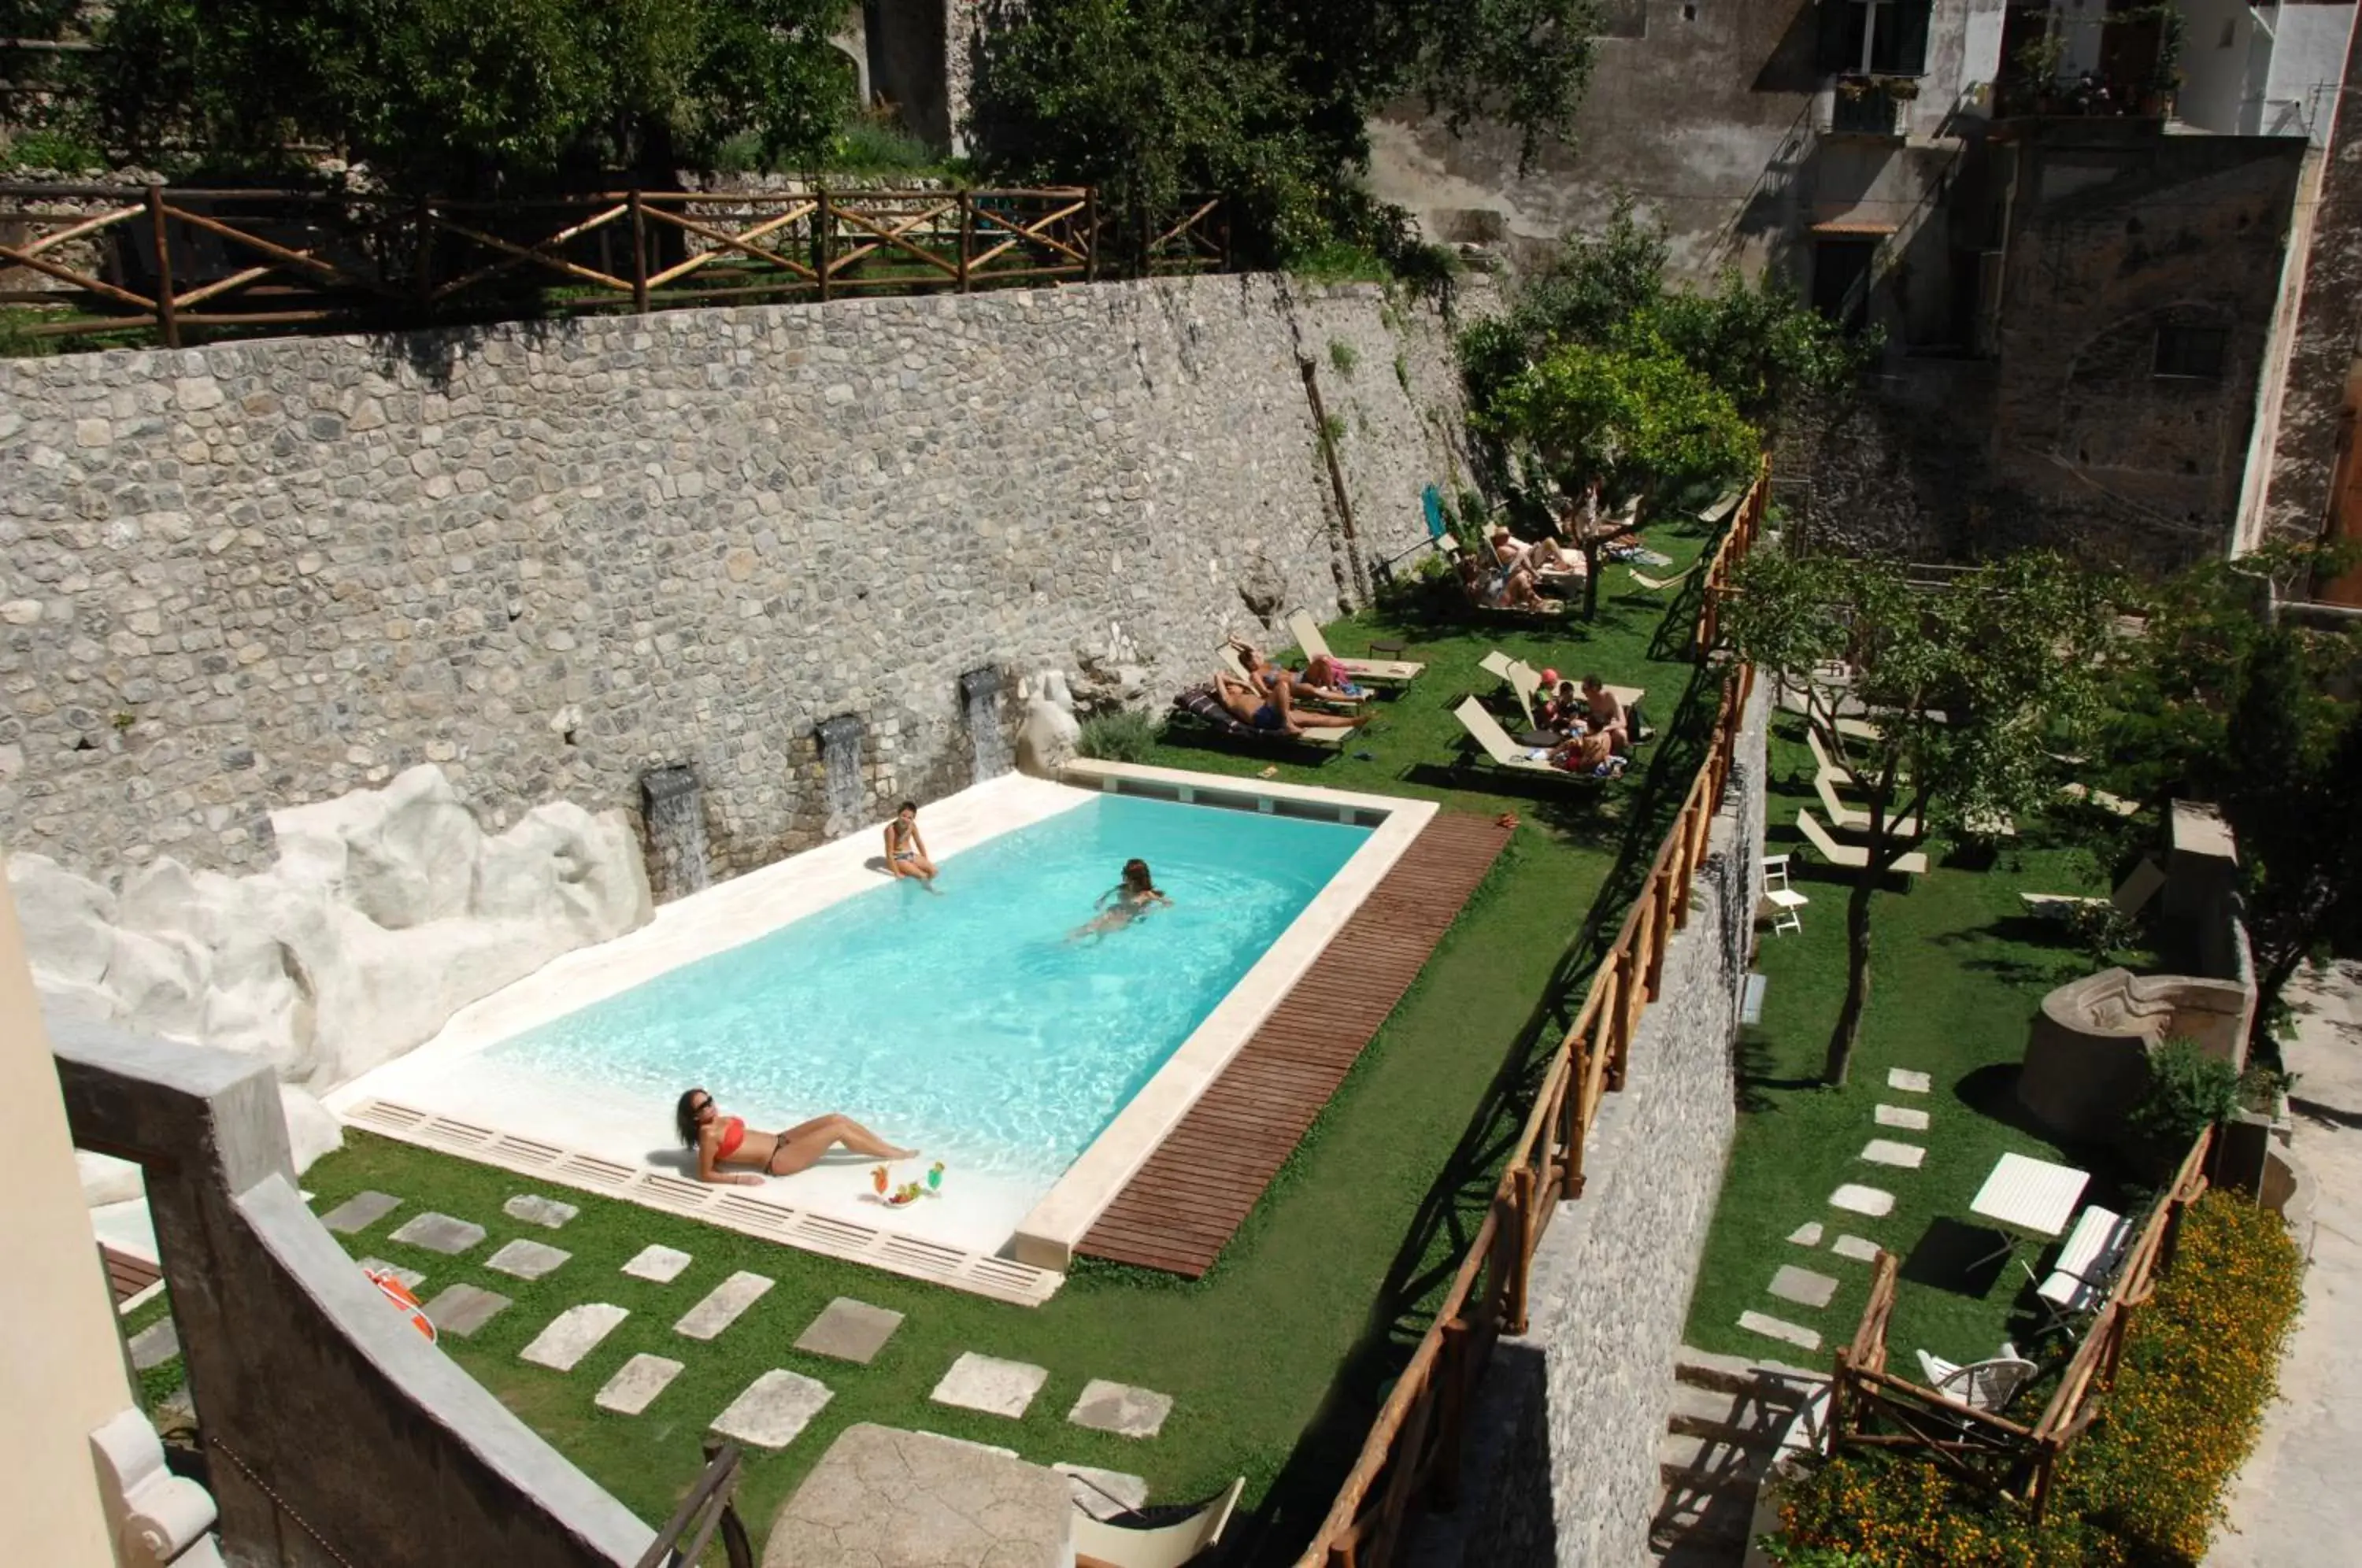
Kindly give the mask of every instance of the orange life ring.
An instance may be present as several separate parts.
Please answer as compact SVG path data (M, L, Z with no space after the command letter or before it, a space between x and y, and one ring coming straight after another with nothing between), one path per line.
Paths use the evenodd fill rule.
M374 1270L364 1270L365 1275L431 1343L436 1342L437 1331L414 1295L398 1279L390 1273Z

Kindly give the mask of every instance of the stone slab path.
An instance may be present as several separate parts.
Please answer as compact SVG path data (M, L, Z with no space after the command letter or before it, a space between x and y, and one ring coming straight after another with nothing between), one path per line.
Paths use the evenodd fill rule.
M778 1368L759 1375L714 1421L712 1429L716 1434L756 1447L775 1450L788 1446L833 1397L833 1391L817 1380Z
M623 1414L638 1416L684 1368L681 1363L652 1354L637 1353L624 1364L594 1397L594 1403L602 1408Z
M1865 1162L1905 1169L1919 1169L1927 1153L1925 1147L1886 1139L1871 1139L1859 1155Z
M645 1248L622 1266L621 1272L628 1275L657 1283L670 1283L693 1262L691 1254L666 1246L653 1244Z
M1925 1072L1900 1068L1891 1068L1886 1079L1889 1087L1901 1092L1923 1094L1931 1092L1932 1085L1930 1075Z
M929 1395L933 1402L1013 1419L1022 1417L1049 1375L1043 1367L964 1352Z
M521 1360L560 1372L568 1372L629 1316L628 1309L601 1302L572 1306L560 1313L521 1352Z
M180 1346L174 1321L168 1316L131 1337L127 1347L135 1370L145 1372L160 1365L180 1354Z
M572 1253L538 1242L521 1238L506 1242L484 1261L485 1267L524 1280L536 1280L551 1273L568 1260Z
M462 1254L482 1242L487 1233L482 1226L446 1215L430 1212L415 1216L392 1233L391 1241L447 1255Z
M1874 1108L1874 1118L1878 1125L1909 1131L1927 1131L1930 1124L1929 1113L1926 1110L1881 1103Z
M718 1336L774 1286L774 1279L741 1270L722 1282L674 1325L676 1332L695 1340L711 1341Z
M1816 1331L1753 1310L1745 1310L1739 1315L1738 1327L1807 1350L1818 1350L1822 1337Z
M1835 1277L1793 1265L1783 1264L1777 1271L1769 1287L1772 1295L1789 1302L1816 1309L1828 1307L1840 1282Z
M1840 1186L1831 1196L1829 1202L1837 1208L1880 1218L1890 1212L1895 1201L1893 1194L1882 1189L1849 1183Z
M1832 1249L1835 1254L1853 1261L1873 1263L1879 1249L1877 1243L1851 1234L1841 1234L1833 1244Z
M469 1338L492 1318L511 1305L510 1297L464 1283L454 1283L422 1307L439 1333Z
M2301 1076L2291 1094L2291 1152L2318 1188L2312 1218L2294 1231L2295 1241L2310 1253L2303 1310L2279 1373L2279 1397L2268 1408L2257 1444L2229 1494L2227 1520L2204 1561L2208 1568L2347 1568L2362 1555L2362 1490L2353 1480L2362 1469L2362 965L2341 961L2323 977L2302 973L2287 987L2297 1032L2283 1049L2283 1066Z
M577 1206L538 1195L517 1195L507 1199L502 1206L503 1211L509 1217L554 1230L560 1228L576 1217L579 1211Z
M1102 1379L1089 1380L1066 1419L1074 1424L1135 1439L1156 1437L1174 1403L1169 1396Z
M1821 1221L1811 1221L1801 1226L1788 1236L1787 1240L1793 1243L1810 1248L1818 1246L1825 1232Z
M795 1348L809 1353L865 1365L870 1364L904 1320L903 1314L845 1297L833 1299L795 1342Z
M320 1217L322 1224L333 1232L349 1235L365 1229L400 1206L401 1198L375 1191L365 1191L356 1195Z

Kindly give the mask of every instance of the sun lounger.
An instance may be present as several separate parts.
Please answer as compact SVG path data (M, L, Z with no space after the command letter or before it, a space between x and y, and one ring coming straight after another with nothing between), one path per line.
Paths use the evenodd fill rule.
M2127 818L2136 815L2142 808L2138 803L2103 790L2089 787L2079 782L2070 782L2061 787L2060 793L2069 799L2080 803L2087 803Z
M1833 866L1858 869L1869 864L1869 850L1863 846L1843 844L1833 838L1823 824L1807 809L1800 808L1794 824L1816 853ZM1912 852L1896 860L1888 869L1906 875L1924 874L1929 867L1925 853Z
M1077 1505L1072 1519L1076 1568L1179 1568L1203 1556L1220 1541L1245 1483L1242 1476L1218 1496L1199 1504L1133 1510L1102 1521Z
M1317 624L1308 613L1300 609L1291 613L1286 621L1289 631L1307 657L1326 657L1335 660L1362 682L1383 685L1409 685L1426 667L1420 662L1344 658L1336 655L1329 648Z
M1695 572L1704 562L1700 560L1679 572L1661 578L1653 577L1642 571L1637 567L1627 567L1631 578L1643 588L1652 591L1660 591L1683 580Z
M2110 904L2128 919L2136 914L2166 883L2166 874L2149 858L2145 857L2109 898L2030 893L2021 893L2020 898L2032 914L2047 917L2063 917L2077 908Z
M1361 700L1350 697L1334 699L1314 696L1299 686L1294 691L1294 701L1299 705L1311 706L1324 711L1358 712ZM1235 644L1226 642L1218 652L1226 671L1252 688L1262 689L1246 667Z
M2135 1229L2133 1220L2095 1204L2087 1206L2078 1218L2049 1273L2036 1286L2036 1295L2058 1327L2068 1327L2067 1318L2095 1312L2104 1300L2119 1269Z
M1322 726L1294 736L1282 732L1258 729L1235 718L1210 686L1198 686L1185 690L1173 699L1175 713L1224 736L1267 747L1312 747L1333 751L1341 749L1350 730L1340 726Z
M1475 698L1465 699L1453 712L1468 733L1476 742L1488 760L1506 772L1549 777L1557 780L1596 783L1605 781L1600 774L1573 772L1530 754L1532 748L1520 747Z
M1849 806L1837 795L1835 786L1847 780L1847 776L1835 768L1817 772L1814 780L1816 791L1833 826L1844 831L1866 831L1871 824L1871 813L1867 811ZM1920 835L1922 824L1916 817L1892 820L1888 830L1897 837L1915 838Z

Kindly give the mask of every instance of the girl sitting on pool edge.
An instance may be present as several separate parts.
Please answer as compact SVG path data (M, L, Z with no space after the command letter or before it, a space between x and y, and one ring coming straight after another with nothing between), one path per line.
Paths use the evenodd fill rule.
M698 1179L716 1185L760 1186L764 1176L789 1176L811 1167L832 1148L840 1145L867 1159L900 1160L913 1157L918 1151L895 1147L843 1114L823 1115L775 1134L747 1130L742 1118L720 1116L711 1093L694 1087L679 1097L675 1128L685 1148L696 1154ZM717 1167L725 1165L750 1166L762 1174L722 1172Z
M888 874L895 879L912 878L931 891L938 891L933 883L938 870L927 853L916 822L918 808L916 801L904 801L884 830Z
M1069 941L1088 935L1096 937L1124 927L1159 904L1170 908L1172 900L1154 885L1146 861L1136 857L1125 862L1119 885L1095 900L1095 909L1101 909L1113 898L1113 907L1106 907L1095 918L1070 933Z

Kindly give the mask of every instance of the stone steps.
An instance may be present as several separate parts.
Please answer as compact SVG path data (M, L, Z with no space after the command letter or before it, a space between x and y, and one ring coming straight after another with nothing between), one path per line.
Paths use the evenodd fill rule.
M1661 1489L1650 1532L1650 1559L1670 1568L1737 1568L1744 1560L1758 1488L1785 1429L1826 1376L1818 1372L1766 1361L1711 1354L1683 1347L1672 1369L1673 1397L1665 1434L1657 1447Z

